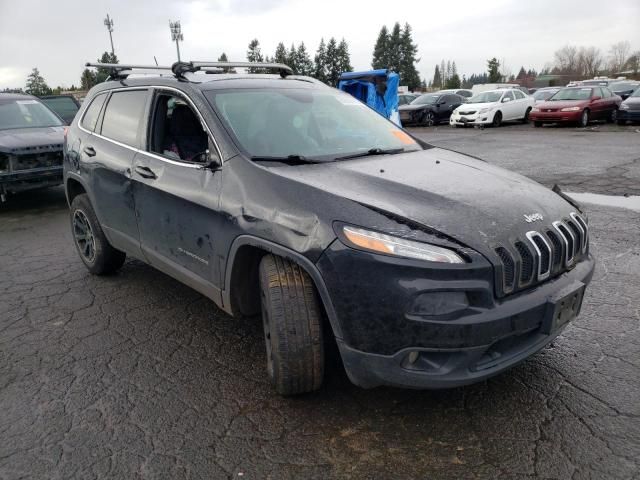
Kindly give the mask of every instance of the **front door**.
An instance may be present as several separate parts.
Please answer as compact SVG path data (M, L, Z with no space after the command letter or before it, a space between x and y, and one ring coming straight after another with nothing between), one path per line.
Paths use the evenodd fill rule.
M206 162L210 141L200 116L185 96L173 91L155 90L150 111L149 133L145 148L134 157L132 177L135 202L141 246L145 257L150 264L217 301L220 296L220 269L218 263L218 234L221 218L218 211L222 172L207 167Z

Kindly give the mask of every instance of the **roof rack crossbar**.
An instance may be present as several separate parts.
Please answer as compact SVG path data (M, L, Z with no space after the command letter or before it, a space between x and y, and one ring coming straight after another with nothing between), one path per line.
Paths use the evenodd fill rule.
M113 63L95 63L87 62L84 66L89 67L103 68L109 70L109 79L120 79L118 80L126 79L131 74L156 74L160 71L171 71L171 67L167 66L149 65L111 64Z
M288 65L280 63L262 62L229 62L207 61L192 61L187 64L193 69L190 71L197 71L202 69L213 68L227 69L234 68L250 68L254 69L277 70L283 78L294 73L292 69Z

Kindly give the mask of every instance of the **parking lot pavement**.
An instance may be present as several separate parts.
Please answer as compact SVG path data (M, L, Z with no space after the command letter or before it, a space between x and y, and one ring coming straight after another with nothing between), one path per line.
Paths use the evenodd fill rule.
M72 247L64 195L60 188L20 195L0 208L0 478L83 478L261 478L606 479L637 479L640 466L640 212L589 205L592 252L599 258L596 274L586 297L581 316L549 348L509 372L481 384L448 391L425 392L393 389L362 390L351 385L338 365L331 366L321 392L296 398L282 398L273 393L266 380L261 327L258 319L232 320L199 294L136 260L129 260L117 276L90 277ZM467 151L544 181L564 185L571 173L585 180L571 187L601 193L615 193L615 178L627 176L640 184L637 166L640 136L633 131L586 133L543 128L529 133L517 126L485 131L416 128L419 135L446 147ZM612 189L600 182L611 175Z

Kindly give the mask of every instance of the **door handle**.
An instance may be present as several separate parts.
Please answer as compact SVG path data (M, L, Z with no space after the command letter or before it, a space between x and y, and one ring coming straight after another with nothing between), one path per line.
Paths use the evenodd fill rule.
M95 149L91 146L85 146L83 150L86 155L90 157L92 157L96 155L96 153Z
M141 177L151 179L156 179L157 175L148 167L144 166L136 166L135 168L135 172L141 176Z

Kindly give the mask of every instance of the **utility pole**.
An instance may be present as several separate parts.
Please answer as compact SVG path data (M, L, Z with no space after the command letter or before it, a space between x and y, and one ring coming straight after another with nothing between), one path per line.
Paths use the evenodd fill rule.
M177 54L178 60L180 63L180 55L179 42L183 40L183 35L181 29L180 21L179 20L175 22L169 22L170 29L172 36L172 41L176 41Z
M113 57L115 58L115 55L113 41L112 37L113 27L114 24L113 19L110 18L108 14L104 20L104 25L106 26L109 33L111 46L111 52Z

